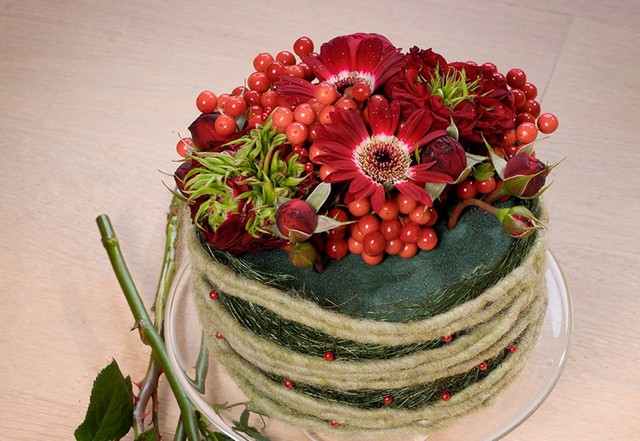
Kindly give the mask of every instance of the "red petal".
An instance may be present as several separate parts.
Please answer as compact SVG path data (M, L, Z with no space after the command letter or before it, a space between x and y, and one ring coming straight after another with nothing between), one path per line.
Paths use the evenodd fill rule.
M430 114L430 113L423 109L419 109L411 115L400 131L397 137L409 146L409 153L411 153L417 148L417 142L422 139L431 126L433 119Z
M332 74L337 74L344 71L351 71L351 57L350 50L346 37L337 37L332 40L322 45L320 52L320 60Z
M372 207L375 212L378 213L382 210L384 204L385 198L385 192L383 186L379 184L377 184L375 189L373 193L370 198Z
M374 73L376 67L382 59L383 53L383 48L382 41L376 37L370 37L362 40L358 45L356 53L355 64L352 70L359 72Z
M315 142L315 143L318 148L323 151L323 154L332 157L351 158L353 151L353 147L345 145L341 143L327 140L319 140Z
M328 80L333 74L317 57L313 56L304 56L301 60L312 68L315 75L319 80L324 81Z
M395 186L400 192L409 197L415 200L419 201L426 206L432 206L433 202L431 198L424 189L408 181L403 181L395 184Z
M356 193L361 191L369 186L373 184L373 181L368 177L361 173L356 177L355 177L349 188L350 191Z
M391 128L393 122L391 114L391 108L386 99L377 99L375 100L370 100L367 109L369 121L373 134L378 135L384 134L389 135L393 135L395 131L395 127Z
M333 141L339 142L354 149L364 140L370 137L364 122L356 112L343 109L337 109L329 113L333 124L327 126L327 132L329 132Z
M384 54L384 55L374 70L375 83L372 92L387 81L394 75L401 70L404 64L404 57L398 50L391 50Z
M425 183L452 183L453 181L452 177L447 174L440 172L432 171L428 170L433 164L433 162L426 164L422 164L410 167L407 174L410 178L418 182Z
M334 183L341 182L354 179L358 174L359 172L355 170L337 170L328 174L324 180L324 182L330 183Z

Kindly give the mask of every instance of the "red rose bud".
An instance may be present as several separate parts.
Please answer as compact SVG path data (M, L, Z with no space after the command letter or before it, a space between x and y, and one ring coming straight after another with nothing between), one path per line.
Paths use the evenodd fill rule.
M508 160L504 170L503 181L504 179L503 189L509 194L523 199L527 199L535 197L539 195L543 189L549 168L538 159L530 157L527 152L521 151Z
M201 114L188 128L191 134L192 140L198 151L211 152L216 152L230 149L224 144L239 138L245 134L248 130L242 130L230 136L222 136L215 131L215 122L220 114L216 112L211 114Z
M292 199L279 206L276 213L276 225L281 235L287 238L292 242L297 243L306 241L314 232L318 224L317 214L312 206L308 203L300 199Z
M463 147L458 141L448 136L443 136L436 139L432 142L422 149L421 158L421 163L436 162L433 166L429 168L429 171L441 172L450 176L455 181L465 169L467 165L467 158Z
M522 206L514 206L516 207L498 209L495 214L500 221L504 229L511 237L518 238L524 238L531 235L537 230L545 229L540 221L526 208Z
M309 242L305 242L301 243L294 243L288 252L289 259L294 266L298 268L307 268L313 266L317 258L317 253L315 247Z

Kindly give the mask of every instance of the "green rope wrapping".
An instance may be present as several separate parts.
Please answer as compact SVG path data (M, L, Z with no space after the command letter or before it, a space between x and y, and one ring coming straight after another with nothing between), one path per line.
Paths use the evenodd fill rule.
M257 408L271 417L303 427L349 436L367 434L379 436L430 433L487 404L518 375L534 347L546 311L546 289L544 285L545 257L545 235L539 233L521 264L504 278L475 298L436 316L408 322L387 322L353 318L327 309L298 295L239 275L232 269L212 258L200 242L194 229L185 220L183 224L192 262L192 289L207 342L212 352ZM253 315L273 315L291 332L310 329L312 336L319 336L317 345L292 344L276 333L266 332L250 320L243 320L237 302L250 307ZM323 360L321 352L332 349L338 356L334 361ZM505 348L514 341L518 342L518 351L511 355ZM457 337L450 343L444 345L439 340L448 333ZM388 394L394 396L393 405L382 405L382 397ZM281 384L285 378L294 380L296 386L290 390ZM451 392L451 401L440 401L439 395L444 390ZM212 301L208 295L212 289L221 292L218 301ZM481 373L477 367L484 360L489 368ZM332 427L327 423L332 420L340 422L339 427ZM216 338L221 332L224 338Z

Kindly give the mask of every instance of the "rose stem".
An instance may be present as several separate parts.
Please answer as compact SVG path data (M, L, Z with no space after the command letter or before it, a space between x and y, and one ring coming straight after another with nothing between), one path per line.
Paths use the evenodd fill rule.
M175 262L176 252L175 245L177 234L178 218L180 201L175 195L171 201L167 216L165 248L163 258L162 266L153 307L155 329L164 337L164 312L166 301L175 271ZM136 437L144 431L144 422L145 412L149 400L153 400L152 411L152 420L156 434L160 435L158 416L157 391L159 379L162 373L161 365L151 356L145 376L140 383L138 400L134 409L134 433Z
M448 226L449 229L453 229L456 225L463 210L470 205L474 205L492 214L496 213L497 209L485 202L474 198L470 198L472 199L467 199L457 205L454 209L449 219Z
M125 263L115 232L108 216L100 215L96 219L103 243L114 271L143 338L151 347L155 357L165 374L181 411L181 418L184 424L188 439L192 441L199 441L199 435L194 406L188 398L178 380L178 374L170 364L167 350L161 333L153 326L152 322ZM163 264L163 274L158 289L163 290L168 288L173 271L173 262L167 265ZM159 306L164 310L164 302L158 302L154 306ZM173 228L168 226L167 241L169 241L169 231L173 232ZM169 248L173 249L173 245L165 250L165 257ZM175 211L170 211L169 220ZM173 256L169 260L174 260Z

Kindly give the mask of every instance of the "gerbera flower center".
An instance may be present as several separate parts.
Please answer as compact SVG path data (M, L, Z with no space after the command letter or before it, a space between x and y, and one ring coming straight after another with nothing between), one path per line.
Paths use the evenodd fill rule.
M327 80L327 82L334 85L339 92L341 92L348 87L352 86L358 83L364 83L368 85L372 92L375 88L375 77L371 74L361 72L347 71L343 71L338 74L333 76Z
M407 146L394 136L374 136L362 142L355 150L355 161L362 172L374 181L383 185L391 186L395 183L406 179L411 162Z

